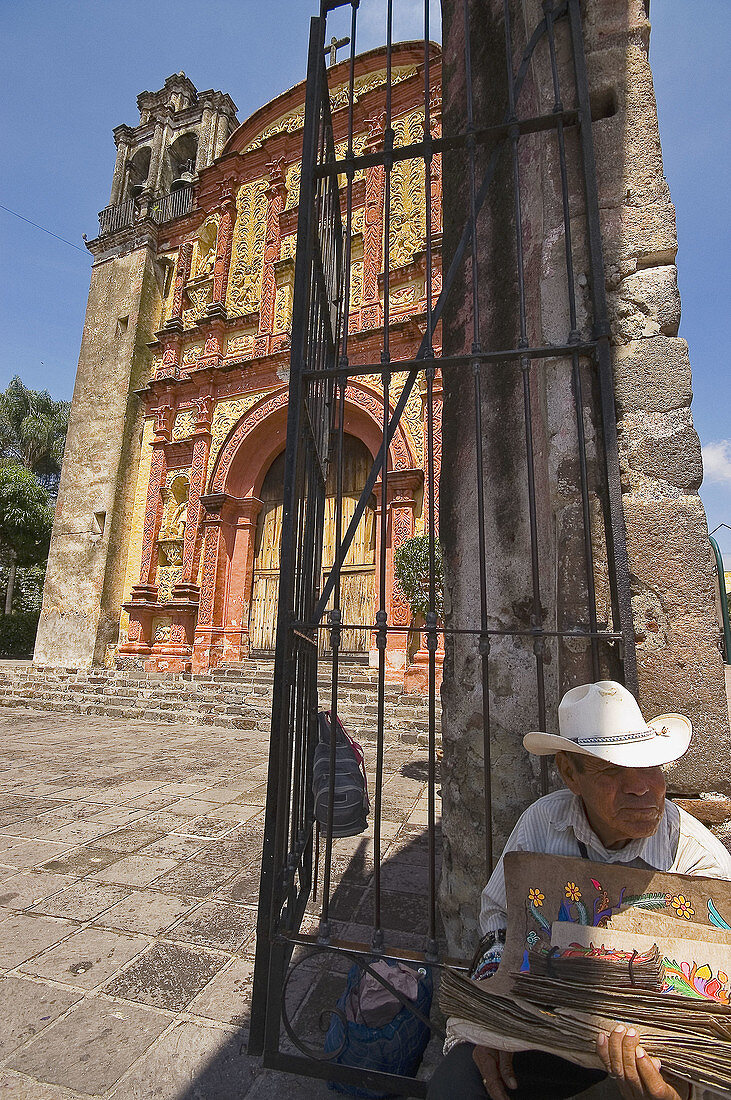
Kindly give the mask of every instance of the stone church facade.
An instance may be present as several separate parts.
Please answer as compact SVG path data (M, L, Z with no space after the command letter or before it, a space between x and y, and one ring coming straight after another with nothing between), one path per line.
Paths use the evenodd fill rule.
M109 207L100 213L100 234L88 245L95 259L35 657L37 663L83 667L105 663L163 672L198 671L274 650L292 304L305 86L299 83L238 125L234 101L221 91L199 92L182 72L167 79L162 90L139 95L140 125L115 128L117 155ZM380 581L376 550L381 522L387 523L386 593L389 622L408 628L411 613L393 584L393 550L424 527L424 400L416 391L390 447L387 501L381 499L379 481L343 569L342 604L346 622L372 624ZM390 340L393 361L414 356L425 328L424 182L422 162L399 161L392 172ZM354 179L350 303L351 363L378 363L381 353L384 181L382 166L360 171ZM383 392L366 377L346 389L345 524L382 441ZM423 126L423 45L404 43L394 48L392 97L396 145L419 139ZM386 51L373 50L356 59L356 153L383 141ZM346 132L348 64L330 70L335 137ZM402 678L417 644L404 632L389 644L388 665L393 678ZM365 628L346 632L345 650L364 659L376 652L373 632ZM441 239L441 158L435 157L431 175L432 233ZM327 503L323 569L332 561L336 539L334 510ZM431 125L439 134L439 65L433 65ZM406 376L395 368L389 392L394 406Z

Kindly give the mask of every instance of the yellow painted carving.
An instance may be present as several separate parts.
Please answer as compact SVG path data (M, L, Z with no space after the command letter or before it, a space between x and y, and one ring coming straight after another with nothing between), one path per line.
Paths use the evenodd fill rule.
M194 278L212 275L215 265L219 220L219 216L214 214L208 217L201 228L194 242L191 270Z
M266 128L247 146L246 151L260 147L268 138L280 133L293 132L304 127L304 113L301 106L282 116ZM384 84L386 80L385 69L359 78L354 85L354 103L370 91ZM348 104L348 82L344 82L331 90L330 95L331 109L335 110ZM414 65L397 67L392 70L392 84L394 85L416 74L417 70Z
M243 185L237 195L237 216L233 239L231 273L229 278L226 304L229 312L241 314L252 312L258 308L261 294L261 279L266 227L267 200L265 193L267 185L263 178Z
M231 357L237 357L252 358L255 336L254 331L233 335L228 338L226 348L226 356Z
M301 167L300 163L294 163L289 166L286 173L286 186L287 190L286 209L293 209L299 204L299 195L301 171Z
M394 166L391 178L391 215L389 239L390 247L390 263L392 268L404 266L410 262L415 254L424 247L426 233L424 195L424 162L419 160L398 161ZM419 141L423 138L424 113L417 111L395 121L396 144L405 145Z
M195 343L186 346L183 350L181 358L181 363L184 365L191 365L195 363L202 353L204 344L200 343Z
M178 412L175 419L172 434L172 440L177 441L188 438L192 436L196 421L196 413L194 409L185 409Z
M209 481L213 474L216 459L231 429L242 416L259 400L262 394L258 392L233 399L219 402L216 406L214 411L211 428L212 439L208 469L209 473Z

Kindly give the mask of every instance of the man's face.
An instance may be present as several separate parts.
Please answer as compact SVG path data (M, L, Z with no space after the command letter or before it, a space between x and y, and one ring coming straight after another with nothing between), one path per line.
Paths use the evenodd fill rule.
M654 834L663 815L666 786L661 768L629 768L603 762L595 758L560 752L556 758L557 765L564 781L571 791L581 798L591 826L607 848L619 848L630 840L648 837Z

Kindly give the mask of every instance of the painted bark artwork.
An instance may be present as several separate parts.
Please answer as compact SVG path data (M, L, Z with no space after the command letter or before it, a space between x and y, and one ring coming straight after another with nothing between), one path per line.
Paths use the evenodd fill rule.
M542 1049L587 1066L601 1068L594 1048L598 1033L611 1030L616 1021L629 1021L638 1028L648 1052L660 1058L667 1071L690 1083L721 1092L731 1089L731 883L715 879L675 875L616 864L600 864L578 859L514 852L505 857L508 910L507 945L495 976L475 981L451 971L445 976L440 1001L456 1037L505 1050Z

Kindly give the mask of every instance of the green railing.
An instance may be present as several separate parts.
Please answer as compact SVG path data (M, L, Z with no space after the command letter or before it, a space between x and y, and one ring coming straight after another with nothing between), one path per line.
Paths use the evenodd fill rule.
M709 536L709 540L713 548L716 564L720 597L724 643L724 662L731 665L731 624L729 620L729 613L728 602L723 561L720 549L717 542L713 536Z

